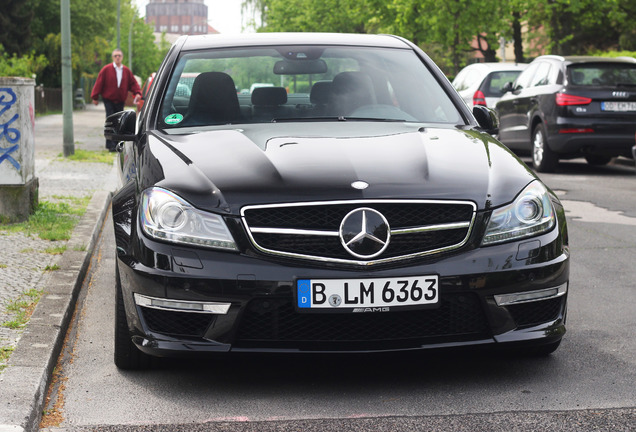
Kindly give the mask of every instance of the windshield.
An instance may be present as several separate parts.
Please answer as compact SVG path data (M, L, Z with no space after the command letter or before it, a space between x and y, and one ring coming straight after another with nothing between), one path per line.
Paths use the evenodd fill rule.
M636 86L636 64L618 63L584 63L580 64L573 64L568 67L568 74L569 82L574 85L589 86Z
M457 124L462 121L460 115L448 96L421 60L411 50L356 47L293 46L234 49L221 49L184 53L178 62L164 94L160 111L160 128L171 128L216 125L299 121L396 121Z

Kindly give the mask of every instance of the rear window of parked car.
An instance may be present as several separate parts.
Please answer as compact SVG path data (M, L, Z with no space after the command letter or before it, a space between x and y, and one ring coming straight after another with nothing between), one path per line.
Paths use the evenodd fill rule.
M631 86L636 85L636 65L615 63L586 63L584 64L574 64L569 66L567 70L569 83L573 85L590 86L617 86L626 85Z

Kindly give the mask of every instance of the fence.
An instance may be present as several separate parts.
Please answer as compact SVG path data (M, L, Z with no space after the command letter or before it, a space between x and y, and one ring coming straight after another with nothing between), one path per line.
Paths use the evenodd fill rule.
M45 88L41 86L36 86L34 94L35 98L35 113L38 115L43 115L55 113L61 113L63 109L62 102L62 89L58 88ZM90 95L96 79L84 77L80 79L79 85L74 91L74 109L84 109L86 104L91 102ZM134 95L129 92L125 106L130 107L136 106L132 103ZM139 77L135 77L139 83Z
M54 113L61 113L63 109L62 102L62 88L45 88L42 86L36 86L34 94L35 98L35 114L42 115ZM90 93L95 82L95 78L84 78L80 78L80 85L74 91L74 109L81 109L85 107L85 104L90 102Z
M35 109L36 114L42 115L53 112L62 112L62 89L54 88L45 88L41 86L37 86L34 93Z

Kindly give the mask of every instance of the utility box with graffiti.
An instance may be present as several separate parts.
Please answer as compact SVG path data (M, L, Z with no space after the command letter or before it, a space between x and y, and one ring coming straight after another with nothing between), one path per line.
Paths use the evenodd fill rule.
M25 220L34 210L37 204L38 180L35 176L35 156L34 127L35 123L34 102L34 89L35 83L33 79L13 77L0 77L0 220L9 221L18 221Z

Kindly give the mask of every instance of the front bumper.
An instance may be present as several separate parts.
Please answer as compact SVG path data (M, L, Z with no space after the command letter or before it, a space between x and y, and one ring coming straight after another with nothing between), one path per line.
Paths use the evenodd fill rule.
M532 239L454 253L446 256L369 269L320 266L258 256L194 249L187 250L143 238L137 238L136 254L127 255L120 250L118 261L129 327L133 341L143 352L159 356L173 356L222 351L317 352L359 352L404 350L523 342L541 344L558 341L564 335L569 271L569 252L557 228L551 232ZM418 310L357 313L300 313L294 309L294 285L297 278L352 279L422 275L439 274L440 307ZM224 313L187 310L198 307L197 302L226 306ZM176 300L188 305L183 311L178 304L167 302L161 307L161 299ZM532 295L547 289L557 289L558 295ZM138 298L159 299L155 308ZM502 298L522 301L502 302Z

